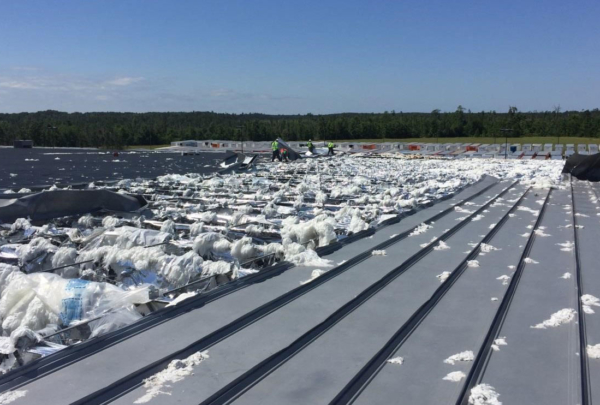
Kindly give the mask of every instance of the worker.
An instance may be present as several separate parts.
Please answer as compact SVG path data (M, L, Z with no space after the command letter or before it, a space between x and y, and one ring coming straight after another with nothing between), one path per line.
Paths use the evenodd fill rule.
M277 140L274 140L271 145L272 149L272 163L276 158L281 161L281 157L279 153L279 144Z
M328 151L327 155L334 155L334 146L335 146L333 142L330 141L328 144Z
M280 160L282 160L282 159L286 162L288 162L288 150L284 148L283 147L280 151L280 156L281 156Z
M311 139L309 139L307 143L307 146L310 153L313 154L314 152L314 147Z

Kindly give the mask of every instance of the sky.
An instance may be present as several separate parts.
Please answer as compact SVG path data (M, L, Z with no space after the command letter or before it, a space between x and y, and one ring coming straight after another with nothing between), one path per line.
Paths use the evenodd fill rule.
M453 111L460 105L473 111L507 111L509 106L517 106L521 111L550 110L558 106L563 110L600 109L600 1L528 0L478 1L376 0L242 0L238 1L78 0L0 0L0 112L31 112L50 109L71 112L106 111L201 111L282 114L403 111L408 112Z

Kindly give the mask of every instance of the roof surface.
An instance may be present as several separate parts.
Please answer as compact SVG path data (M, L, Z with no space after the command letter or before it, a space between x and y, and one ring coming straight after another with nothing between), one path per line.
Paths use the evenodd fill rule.
M585 346L597 344L600 337L600 315L582 312L581 294L600 295L598 212L597 184L569 181L557 189L532 189L520 184L487 177L453 197L377 231L373 236L353 242L326 256L338 265L310 281L315 267L294 267L253 283L251 277L225 294L215 294L208 300L198 296L183 302L182 310L135 328L64 350L5 376L0 381L0 389L27 392L13 404L119 403L192 404L391 404L466 404L474 386L489 384L504 404L592 404L591 399L600 397L600 360L587 357ZM157 388L143 380L166 370L170 362L206 351L207 356L185 371L178 377ZM546 321L563 309L573 317L557 325ZM465 351L473 354L455 362L445 360ZM462 372L457 381L444 380L450 372ZM372 254L373 250L385 250L384 254Z

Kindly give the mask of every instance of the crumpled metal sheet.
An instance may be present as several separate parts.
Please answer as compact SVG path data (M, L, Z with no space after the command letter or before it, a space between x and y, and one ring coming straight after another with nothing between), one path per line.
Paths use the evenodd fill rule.
M42 220L74 215L80 215L101 210L124 212L133 212L144 208L147 204L146 200L141 196L121 194L106 190L54 190L18 197L0 196L0 222L12 222L19 218L28 218L32 220Z

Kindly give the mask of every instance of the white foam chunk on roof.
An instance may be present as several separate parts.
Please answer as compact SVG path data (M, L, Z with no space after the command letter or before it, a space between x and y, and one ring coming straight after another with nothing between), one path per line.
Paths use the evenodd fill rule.
M454 382L458 382L465 378L466 376L464 372L460 371L455 371L447 374L443 379L444 380Z
M589 357L593 359L600 359L600 344L595 344L597 345L587 345L587 346L586 350Z
M314 280L319 277L327 271L324 271L326 270L316 269L311 272L311 275L309 279L301 282L299 283L302 285L312 282Z
M0 405L7 405L15 401L20 398L26 396L27 392L27 390L16 390L14 391L8 391L1 394L0 395Z
M404 358L399 356L392 358L387 360L387 362L391 364L400 365L404 363Z
M596 297L592 295L588 294L586 294L581 296L582 307L583 311L587 314L594 314L595 312L592 307L593 306L600 306L600 300Z
M551 317L541 323L531 326L531 328L541 329L545 329L551 327L556 327L562 325L560 324L568 323L573 320L577 312L573 309L569 308L565 308L551 315Z
M470 392L470 395L468 401L469 405L502 405L498 398L500 396L491 385L486 384L482 383L473 387Z
M428 230L432 228L433 227L429 225L424 223L422 223L416 227L409 235L409 237L414 236L416 236L424 233Z
M175 306L181 302L198 294L196 293L198 292L191 291L193 292L186 292L179 295L166 306L167 307Z
M451 274L449 271L445 271L440 274L436 276L442 283L446 281Z
M456 362L461 361L473 361L474 359L474 355L473 351L468 350L453 355L444 360L444 363L454 365Z
M483 253L488 253L494 251L501 250L489 244L483 243L481 243L480 248Z
M169 395L171 394L162 390L171 387L171 385L180 381L193 374L193 369L204 361L209 358L208 351L203 352L197 352L184 359L177 359L170 362L167 368L149 377L143 381L143 386L146 390L145 394L133 402L137 404L146 403L150 401L154 398L160 395Z
M442 240L440 240L437 246L434 247L434 250L440 251L441 250L446 250L450 249L450 247L447 243Z

